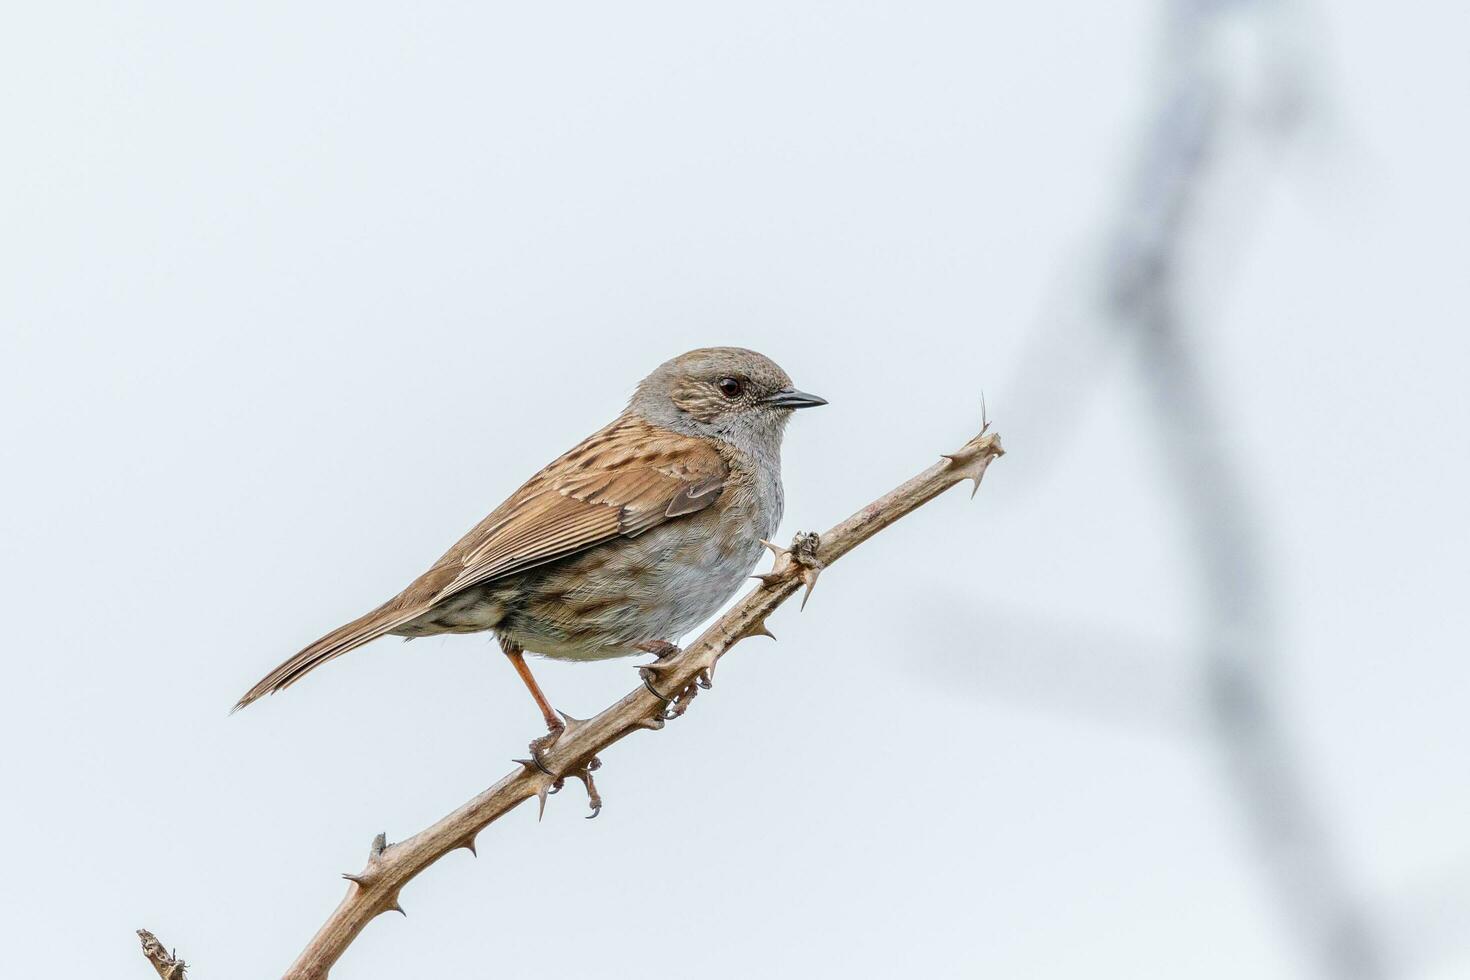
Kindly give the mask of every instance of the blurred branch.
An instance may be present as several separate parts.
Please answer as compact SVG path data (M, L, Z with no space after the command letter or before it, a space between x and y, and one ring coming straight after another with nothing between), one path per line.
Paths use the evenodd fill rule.
M1186 300L1191 238L1199 246L1209 190L1235 185L1245 143L1276 143L1296 123L1299 107L1289 60L1277 57L1269 18L1280 13L1280 5L1259 0L1177 0L1172 6L1165 51L1165 95L1151 124L1120 219L1114 229L1101 299L1110 321L1137 341L1139 373L1155 403L1151 417L1191 538L1206 616L1200 637L1206 659L1206 702L1232 782L1275 879L1279 899L1320 976L1370 979L1385 975L1373 931L1352 894L1295 762L1283 711L1272 696L1277 645L1260 539L1241 479L1250 469L1236 459L1192 349ZM1242 39L1255 42L1259 55L1254 61L1240 50Z
M185 980L187 964L176 956L174 952L166 950L154 934L143 928L136 931L140 939L144 956L155 969L161 980Z
M665 722L682 714L699 689L710 688L717 663L740 639L769 634L765 620L781 604L804 587L808 596L821 570L864 541L954 485L969 479L977 490L990 463L1004 453L998 435L987 431L988 426L961 448L822 534L798 534L789 550L770 545L776 559L773 571L759 577L762 583L683 650L640 668L644 683L592 719L566 718L567 728L551 746L436 823L404 841L389 844L381 833L372 842L367 864L359 873L344 875L350 882L347 894L286 974L286 980L321 980L370 921L384 912L401 911L400 889L439 859L459 847L474 853L476 835L489 824L531 798L537 799L543 811L547 796L560 789L568 776L584 782L595 814L601 804L591 776L600 764L596 754L634 731L663 728ZM161 947L150 933L142 932L145 953L166 980L182 980L183 965L163 956ZM179 972L166 975L160 962Z

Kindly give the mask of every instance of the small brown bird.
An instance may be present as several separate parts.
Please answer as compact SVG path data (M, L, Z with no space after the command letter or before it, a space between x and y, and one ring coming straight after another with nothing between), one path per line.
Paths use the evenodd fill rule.
M737 348L706 348L671 359L643 380L621 416L542 469L395 598L316 641L272 671L240 699L235 709L289 686L316 667L387 633L408 637L491 630L534 698L553 736L564 727L523 661L525 651L567 660L594 660L646 652L667 654L679 638L718 609L738 588L762 554L762 539L773 538L783 512L779 446L792 410L827 403L794 387L783 369L758 352Z

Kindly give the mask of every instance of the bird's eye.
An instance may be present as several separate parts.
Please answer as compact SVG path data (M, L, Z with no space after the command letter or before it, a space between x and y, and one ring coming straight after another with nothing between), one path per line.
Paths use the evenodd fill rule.
M733 399L739 396L742 391L742 384L738 379L731 377L724 377L717 382L717 386L722 394L727 398Z

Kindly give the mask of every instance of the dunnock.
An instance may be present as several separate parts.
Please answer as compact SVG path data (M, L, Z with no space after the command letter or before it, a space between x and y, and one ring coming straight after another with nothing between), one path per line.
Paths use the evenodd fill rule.
M824 399L798 391L782 368L758 352L737 348L706 348L675 357L643 379L622 415L541 470L395 598L316 641L272 671L240 699L236 709L292 684L319 665L387 633L407 637L492 630L534 698L554 736L563 726L524 662L525 651L567 660L594 660L646 652L668 654L678 638L719 609L751 571L783 515L780 450L784 428L794 409L825 404Z

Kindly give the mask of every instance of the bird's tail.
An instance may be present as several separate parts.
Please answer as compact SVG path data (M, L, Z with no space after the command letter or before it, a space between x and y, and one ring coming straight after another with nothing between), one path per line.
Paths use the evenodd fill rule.
M320 665L390 632L415 617L421 610L414 608L406 608L390 602L340 627L311 644L278 666L247 692L232 709L232 713L267 695L286 688Z

